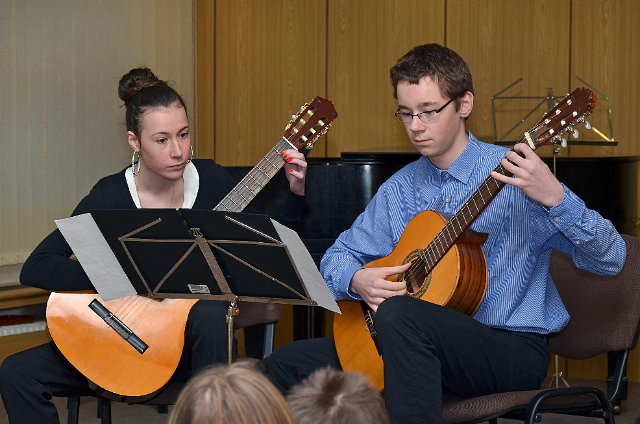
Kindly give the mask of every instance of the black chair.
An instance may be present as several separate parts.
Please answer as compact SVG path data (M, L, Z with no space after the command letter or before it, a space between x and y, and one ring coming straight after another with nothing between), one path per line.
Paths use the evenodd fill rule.
M526 423L536 423L541 421L544 413L566 414L602 418L606 424L615 422L612 405L626 398L626 370L629 352L636 346L640 325L640 243L635 237L623 235L627 248L627 256L623 270L615 276L600 276L578 270L569 257L555 251L552 257L551 272L563 301L571 317L569 324L562 332L549 336L550 353L571 359L584 359L605 353L609 354L610 364L607 394L595 387L574 387L542 388L538 390L500 393L472 398L445 397L443 404L444 423L474 423L487 422L496 424L499 417L522 420Z
M240 313L234 320L234 326L236 330L262 324L265 326L262 358L269 356L273 351L275 332L275 323L280 320L281 308L279 304L246 303L240 302L239 307ZM125 399L124 402L130 404L155 406L160 413L167 413L169 405L174 405L184 384L180 382L171 382L152 398L140 401ZM101 424L111 424L111 404L113 400L95 393L98 402L97 416L101 419ZM79 417L80 397L68 397L67 406L68 413L67 424L78 424Z

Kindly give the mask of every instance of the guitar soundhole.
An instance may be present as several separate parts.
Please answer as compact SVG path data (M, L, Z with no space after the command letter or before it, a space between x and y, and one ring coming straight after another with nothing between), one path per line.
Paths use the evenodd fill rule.
M401 275L400 280L405 280L408 294L414 297L422 297L428 288L431 280L431 274L428 274L424 266L424 262L420 256L419 257L420 250L415 250L406 257L403 263L414 262L414 263L409 269L409 270Z

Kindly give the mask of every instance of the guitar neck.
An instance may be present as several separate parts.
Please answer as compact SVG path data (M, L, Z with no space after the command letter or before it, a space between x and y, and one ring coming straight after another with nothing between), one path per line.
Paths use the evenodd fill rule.
M280 152L293 148L290 142L283 137L260 161L253 169L249 171L235 187L216 206L213 210L216 211L241 212L255 197L285 164Z
M481 213L495 197L505 184L497 180L489 175L456 214L451 217L441 231L435 236L431 242L424 250L422 257L425 263L424 265L429 272L434 268L453 245L458 240ZM513 176L500 164L493 170L501 174L507 176Z

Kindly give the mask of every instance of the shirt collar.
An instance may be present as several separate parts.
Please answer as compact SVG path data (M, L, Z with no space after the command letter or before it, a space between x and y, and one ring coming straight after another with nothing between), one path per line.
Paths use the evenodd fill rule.
M439 180L445 173L461 182L467 184L474 171L480 157L480 141L470 132L468 132L469 138L467 145L462 153L447 170L442 170L436 167L425 157L422 158L427 165L426 167L427 173L433 176L438 176Z
M186 166L183 174L184 182L184 198L182 208L192 208L196 199L199 186L199 174L193 162L189 162ZM125 170L125 176L130 194L137 208L141 207L131 166Z

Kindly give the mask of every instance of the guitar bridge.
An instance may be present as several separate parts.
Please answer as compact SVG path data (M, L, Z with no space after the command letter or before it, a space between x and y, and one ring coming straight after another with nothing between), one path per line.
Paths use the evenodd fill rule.
M98 300L94 299L88 306L108 325L119 335L141 354L143 354L149 346L143 341L116 316L112 313L101 303Z

